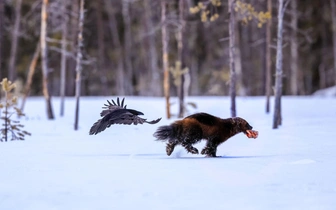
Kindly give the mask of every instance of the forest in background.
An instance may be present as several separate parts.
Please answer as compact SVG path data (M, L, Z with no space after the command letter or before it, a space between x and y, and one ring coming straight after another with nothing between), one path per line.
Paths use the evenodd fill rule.
M229 95L230 68L229 51L229 30L228 1L222 1L216 6L207 0L97 0L85 2L85 15L83 31L83 60L81 95L128 95L163 96L162 26L167 27L168 51L168 65L172 71L177 68L180 53L178 48L179 42L178 34L182 31L183 41L182 62L180 69L186 69L185 82L190 82L189 95ZM335 22L335 0L318 1L314 0L290 0L284 15L283 42L283 95L308 95L319 89L336 85L335 62ZM8 77L12 81L16 81L25 85L30 67L35 69L31 86L30 95L42 95L42 70L41 59L36 59L36 66L31 64L40 48L42 0L0 0L0 78ZM266 21L271 24L261 24L240 11L236 11L235 38L236 49L235 64L237 75L237 95L266 95L267 45L266 32L269 28L271 32L270 46L271 79L274 86L278 1L264 0L246 0L241 2L246 3L259 14L268 11L267 5L271 1L271 18ZM47 50L48 84L51 96L60 96L61 76L61 69L66 67L65 92L67 96L75 96L76 57L78 28L79 0L49 0L47 10L48 15L46 32ZM200 3L207 6L209 13L196 13L192 10ZM177 95L173 73L170 79L171 95ZM166 20L162 21L162 1L166 2ZM185 2L182 9L180 5L180 1Z

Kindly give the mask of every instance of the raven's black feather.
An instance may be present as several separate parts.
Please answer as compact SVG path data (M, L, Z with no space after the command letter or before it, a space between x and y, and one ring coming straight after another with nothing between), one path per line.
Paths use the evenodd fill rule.
M152 124L158 123L161 119L161 118L151 121L147 121L147 120L140 117L138 116L141 115L145 115L141 112L133 109L127 109L125 104L124 106L124 97L121 102L121 104L119 98L117 98L117 102L113 101L115 100L108 101L107 100L108 104L104 104L103 110L100 114L102 118L93 124L90 130L89 134L91 135L95 135L103 131L107 128L114 124L121 124L128 125L135 124L133 125L141 124L145 123Z

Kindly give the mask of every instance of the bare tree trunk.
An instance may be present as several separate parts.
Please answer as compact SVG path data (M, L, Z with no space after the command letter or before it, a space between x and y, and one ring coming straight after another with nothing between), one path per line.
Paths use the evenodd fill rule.
M78 30L79 28L78 35L77 47L77 51L76 64L77 62L76 69L76 83L75 88L76 86L75 93L76 101L75 116L75 120L74 129L77 130L78 130L79 110L79 106L81 91L81 85L82 65L82 56L83 38L83 34L84 14L84 0L80 0L79 19L78 23L79 25Z
M130 82L124 85L126 85L125 89L127 94L134 94L134 91L132 81L133 74L132 55L132 46L131 25L131 21L129 8L130 2L129 0L122 0L122 14L124 22L124 51L125 65L124 74L126 74L126 81Z
M18 43L20 29L21 13L22 0L18 0L16 1L15 12L15 22L14 24L12 37L11 44L10 57L8 71L8 76L9 80L15 82L17 75L16 67L16 62Z
M288 3L288 1L280 0L278 0L279 4L278 13L278 22L277 41L277 45L276 66L276 72L275 77L276 75L275 82L275 104L273 122L273 129L279 128L277 127L282 124L281 104L282 88L282 79L283 75L282 62L283 55L282 54L282 45L283 33L282 35L283 29L283 21L284 13L286 6Z
M164 94L166 101L166 114L168 119L170 119L171 115L170 110L170 104L169 100L170 94L169 73L168 54L168 39L166 18L166 2L165 0L161 0L161 21L162 25L161 29L162 37L162 46L163 53L162 51L163 68L163 72L164 76L163 81Z
M247 92L245 86L243 82L243 76L242 65L240 47L240 34L239 29L236 25L235 28L235 37L237 37L235 47L235 66L237 79L238 95L242 96L246 96L247 94Z
M298 93L298 48L297 29L298 18L297 13L297 0L291 0L291 11L292 9L291 18L291 26L292 32L290 42L291 59L290 66L291 73L290 74L290 86L291 94L293 95L297 95Z
M229 0L229 27L229 45L230 69L230 91L229 89L231 100L231 117L236 117L236 80L235 61L235 27L234 8L234 0Z
M329 62L325 55L327 55L330 49L330 42L327 41L330 35L330 33L325 30L323 30L320 32L321 36L321 41L320 58L318 62L319 82L319 88L322 89L326 88L328 83L328 71L327 67ZM327 9L328 4L323 4L322 8L320 8L323 14L325 14L329 11L330 11L328 7Z
M265 86L266 94L266 113L269 113L270 111L270 99L272 88L271 79L272 81L271 72L272 72L271 67L272 63L271 56L271 30L272 20L268 20L266 24L266 40L265 47L266 47L265 51L266 57L265 55L266 78ZM267 9L272 15L272 0L267 0Z
M319 65L318 71L319 69L319 88L322 89L326 88L327 86L327 79L325 65L323 62Z
M117 62L116 78L115 83L116 81L116 92L121 95L125 95L125 78L123 70L124 70L124 66L123 62L124 62L123 50L121 44L120 38L118 32L117 21L116 23L115 13L113 8L112 1L108 0L105 0L106 8L108 12L109 26L110 31L112 39L112 41L116 51L118 51L119 59L117 59L118 64Z
M98 41L97 39L98 47L98 68L100 76L101 85L102 89L102 94L106 96L106 95L108 95L107 75L108 77L107 70L105 64L105 52L104 33L104 28L102 15L103 15L102 5L101 4L103 3L102 0L97 0L95 1L96 5L96 9L97 31L97 35Z
M54 119L54 116L51 101L51 97L49 92L48 83L48 74L47 53L47 44L46 40L47 34L47 17L48 15L47 10L48 4L48 0L43 0L42 2L41 17L41 31L40 35L41 49L41 56L42 72L43 76L42 79L43 93L46 100L47 112L48 119Z
M63 0L62 7L63 16L62 29L62 42L61 49L62 47L61 59L61 63L60 82L60 116L64 116L65 92L66 86L66 66L67 54L66 56L67 48L67 44L68 24L68 17L66 13L67 12L68 0Z
M41 42L38 42L38 43L35 50L32 60L30 64L28 73L24 90L24 95L22 101L21 107L21 111L23 112L26 100L26 99L30 93L33 77L33 76L35 72L38 59L41 52Z
M2 67L3 57L3 37L4 29L3 31L4 27L4 0L0 0L0 78L3 78L4 76L5 75L2 75L3 71ZM0 91L0 100L2 95L2 91Z
M79 6L78 1L74 1L78 3L74 3L70 4L71 8L70 9L71 13L70 20L70 26L69 30L70 38L69 43L71 43L70 50L73 55L76 55L77 47L76 42L77 44L78 30L78 22ZM75 95L74 90L75 92L75 73L76 75L75 69L77 64L75 59L69 59L67 63L68 65L68 71L66 72L67 76L66 81L66 94L70 96L74 96Z
M331 5L331 9L332 25L332 29L333 45L334 62L334 85L336 85L336 0L330 0Z
M155 46L156 46L155 41L155 34L149 34L146 36L146 40L148 47L148 57L147 55L149 66L149 83L148 87L151 91L151 95L156 96L160 96L162 92L161 86L157 86L157 81L161 80L160 79L160 74L159 72L157 63L158 59L157 52ZM144 1L145 7L145 25L146 31L152 31L154 27L153 28L152 13L152 0L146 0Z
M183 57L183 33L185 25L184 22L183 18L184 10L184 0L180 0L179 3L179 27L177 31L177 57L178 63L179 61L181 65L181 69L179 70L183 71L184 66ZM184 116L184 111L185 113L184 106L184 75L181 71L180 78L180 83L177 88L178 88L179 108L179 112L178 117L181 118Z
M188 38L188 42L185 43L189 43L188 48L188 55L194 54L192 56L188 56L190 63L189 61L190 67L190 76L189 74L190 83L189 87L191 96L192 95L198 95L200 94L199 73L199 65L200 59L198 59L198 57L197 53L189 53L195 50L197 44L196 41L198 35L197 33L199 26L202 23L195 22L197 23L187 24L190 26L188 30L191 34ZM185 91L188 92L188 89ZM186 80L187 82L187 77Z

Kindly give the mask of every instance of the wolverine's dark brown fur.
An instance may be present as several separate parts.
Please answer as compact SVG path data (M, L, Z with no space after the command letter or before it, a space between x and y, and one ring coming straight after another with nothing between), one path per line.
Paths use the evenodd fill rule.
M222 119L211 115L206 113L198 113L189 116L181 120L176 121L170 125L166 126L160 126L154 134L154 137L158 138L156 140L167 141L166 151L168 156L172 153L176 145L181 145L189 152L193 154L198 154L198 149L192 146L192 145L204 139L207 141L205 146L201 153L209 157L216 157L217 147L231 137L243 131L246 135L246 131L252 129L252 125L249 125L247 121L243 119L238 117L234 118Z

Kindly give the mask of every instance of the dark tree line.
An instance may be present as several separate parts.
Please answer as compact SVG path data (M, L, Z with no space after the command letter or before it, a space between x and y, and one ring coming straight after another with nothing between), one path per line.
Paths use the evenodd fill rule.
M189 68L185 77L190 78L189 95L230 95L230 65L229 26L228 1L221 1L219 6L211 6L211 0L166 0L165 23L162 22L161 4L164 0L96 0L86 2L86 10L83 31L83 54L81 95L134 95L163 96L164 60L162 48L167 47L168 69L176 67L176 61L181 61L181 69ZM335 39L335 0L325 1L308 0L304 1L291 0L286 9L283 21L283 76L282 95L308 95L319 89L336 85ZM258 21L239 11L235 15L235 59L237 95L265 95L274 93L268 84L275 85L275 68L278 14L279 1L259 0L239 1L234 1L253 6L254 11L267 12L270 4L272 17L266 24L260 25ZM48 17L45 38L47 55L47 72L43 72L42 57L37 60L35 72L31 82L30 95L43 95L42 78L47 79L50 95L57 96L62 95L75 96L76 59L78 27L79 0L49 0L47 9ZM12 81L21 81L26 84L28 73L41 37L41 14L42 0L0 0L0 77L7 77ZM209 12L203 14L190 12L199 3L209 6ZM183 94L174 84L173 77L169 77L171 95ZM162 38L163 24L167 35L167 46L163 46ZM271 72L267 74L267 66L271 66ZM183 44L183 49L179 49L179 42Z

